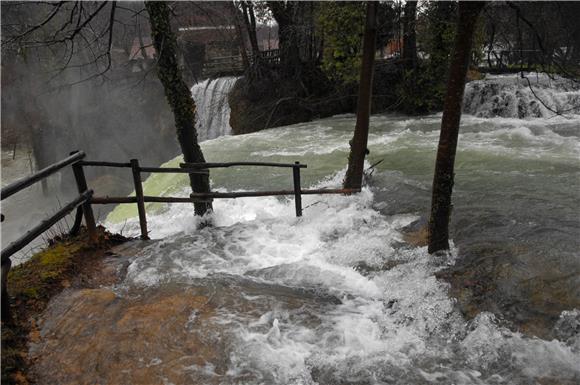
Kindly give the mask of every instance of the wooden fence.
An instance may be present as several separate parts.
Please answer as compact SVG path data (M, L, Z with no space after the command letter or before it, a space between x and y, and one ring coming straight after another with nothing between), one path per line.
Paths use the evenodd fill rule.
M203 63L202 74L205 77L228 76L235 75L241 75L245 69L241 55L231 55L233 56L213 57L209 58ZM270 50L260 51L260 58L262 62L274 66L280 64L280 54L279 49L274 49Z
M75 221L71 229L72 234L78 233L84 215L86 227L91 241L95 241L97 236L95 220L91 205L98 204L137 204L141 235L141 239L149 239L145 206L145 202L176 203L191 203L216 199L231 198L294 195L296 217L302 216L302 195L325 194L348 194L360 192L360 189L302 189L300 170L308 166L299 162L291 163L253 162L205 163L181 163L179 168L155 167L142 167L136 158L127 163L96 161L85 161L85 152L74 152L67 158L3 188L0 193L3 200L71 165L79 195L47 219L43 221L3 249L1 253L1 260L2 320L9 315L9 305L7 291L7 279L11 264L10 257L54 225L68 214L77 209ZM269 167L292 168L293 190L191 193L189 197L170 197L148 196L144 195L141 176L142 173L176 173L209 175L209 169L231 167ZM131 168L135 192L135 196L127 197L95 197L92 190L88 188L84 171L84 167L100 167Z

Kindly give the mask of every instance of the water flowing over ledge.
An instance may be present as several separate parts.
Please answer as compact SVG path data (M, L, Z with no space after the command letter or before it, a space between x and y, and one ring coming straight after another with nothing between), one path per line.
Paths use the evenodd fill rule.
M464 98L464 112L473 115L486 118L497 117L527 119L532 118L549 118L557 115L554 111L564 115L580 115L580 84L571 80L562 78L557 76L552 79L547 74L538 74L526 73L524 79L518 74L493 76L487 75L485 79L469 82L466 86Z
M234 77L222 77L215 79L208 79L194 85L191 90L193 98L197 106L196 126L199 142L231 134L231 128L229 123L230 115L230 109L228 101L228 93L234 85L238 78Z

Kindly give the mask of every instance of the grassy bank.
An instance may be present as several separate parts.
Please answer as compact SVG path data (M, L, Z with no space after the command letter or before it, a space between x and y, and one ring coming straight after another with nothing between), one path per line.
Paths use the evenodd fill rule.
M2 324L1 338L2 348L1 362L2 366L1 380L2 384L29 384L30 380L27 375L27 362L28 342L35 339L38 334L36 326L36 319L43 311L51 298L67 288L73 286L83 285L87 278L99 268L99 263L111 247L125 241L124 237L108 233L104 228L100 227L97 242L93 244L89 243L86 232L74 237L58 237L52 240L46 249L36 254L28 261L11 269L8 278L8 290L11 306L11 318Z

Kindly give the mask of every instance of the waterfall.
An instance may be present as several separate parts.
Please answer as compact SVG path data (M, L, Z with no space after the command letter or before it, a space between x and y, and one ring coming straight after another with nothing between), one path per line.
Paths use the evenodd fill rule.
M521 119L528 118L547 118L557 115L552 111L556 111L564 115L580 115L580 86L572 81L557 77L553 79L544 74L525 74L531 83L517 75L487 76L485 80L472 81L466 85L463 111L468 114L486 118L494 117L517 118Z
M236 77L222 77L215 79L208 79L194 85L191 90L197 108L196 121L196 127L198 135L199 142L231 134L231 128L229 124L230 114L230 109L227 97L229 92L234 85L237 79Z

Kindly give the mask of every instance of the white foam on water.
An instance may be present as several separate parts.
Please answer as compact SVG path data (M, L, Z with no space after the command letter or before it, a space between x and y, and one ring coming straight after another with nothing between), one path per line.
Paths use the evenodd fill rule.
M190 285L201 278L211 281L225 275L276 287L289 287L339 299L341 303L327 303L288 309L276 305L257 316L242 316L221 311L216 317L230 328L233 338L230 345L228 370L223 383L318 384L392 383L397 384L524 384L544 382L574 382L580 380L580 338L576 326L579 311L564 312L558 325L558 339L550 341L525 336L507 329L502 322L487 312L467 322L455 308L455 300L448 296L448 284L434 276L437 272L454 263L457 250L444 257L431 257L424 248L402 246L401 228L418 217L411 214L384 216L375 208L389 209L390 202L377 202L373 193L386 186L377 186L376 191L368 188L353 196L303 196L304 217L295 219L293 199L269 197L215 200L212 216L213 226L196 231L198 220L192 210L176 204L147 215L151 236L159 240L140 253L129 266L125 285L152 289L167 284ZM492 159L528 161L538 159L549 161L552 168L557 160L572 168L577 164L580 133L575 123L579 118L540 116L521 119L510 116L463 116L458 150L473 167L482 168L471 156L479 153ZM314 187L338 187L345 173L327 165L345 162L355 117L349 115L203 143L205 151L224 161L233 151L240 160L304 156L313 161L307 170L329 170L326 180L314 183ZM435 153L441 114L417 119L402 119L392 115L372 117L369 144L371 155L381 156L413 150L416 158ZM129 218L126 223L108 224L111 229L135 236L139 231L137 218ZM503 168L489 170L505 173L530 173L524 168L510 170L513 161ZM187 369L214 373L212 367ZM265 290L259 295L276 297L276 293ZM188 190L183 183L181 194L186 197ZM409 181L423 187L422 179ZM316 321L306 321L305 312ZM391 167L388 159L382 166Z
M229 325L233 336L226 379L252 378L249 383L293 384L370 383L527 384L539 378L555 378L568 381L580 377L580 353L565 342L540 340L509 331L489 313L483 313L468 324L454 307L454 300L448 296L446 283L435 278L435 272L454 263L455 252L445 257L431 257L424 248L397 247L402 235L397 230L417 217L406 215L387 217L372 209L374 196L366 187L360 195L348 196L304 197L304 206L319 202L305 209L304 217L295 219L292 200L274 198L221 200L215 202L214 227L195 230L196 220L190 211L176 206L161 214L149 217L150 230L165 237L142 252L129 266L126 285L154 287L172 282L183 284L222 273L253 279L260 282L313 290L340 298L342 303L322 306L316 312L317 324L302 322L298 316L302 310L271 310L254 320L221 312L219 316ZM366 275L354 268L360 261L377 270ZM320 185L336 186L345 174L341 172ZM389 263L395 267L385 270L382 266Z

